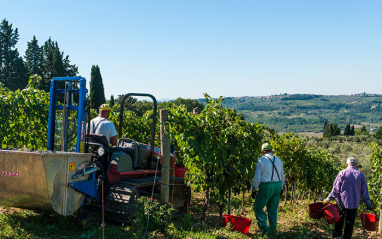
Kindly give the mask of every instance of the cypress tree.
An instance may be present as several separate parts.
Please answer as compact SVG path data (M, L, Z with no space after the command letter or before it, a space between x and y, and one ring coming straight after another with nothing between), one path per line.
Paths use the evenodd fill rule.
M330 137L329 129L329 125L328 122L325 121L324 124L323 133L323 137L326 138Z
M351 135L351 129L350 124L347 124L344 130L344 135L348 135L347 136Z
M38 45L38 41L34 35L33 38L30 42L27 42L27 49L25 53L26 64L28 71L28 75L30 76L36 74L41 76L42 74L42 48Z
M329 137L336 135L335 134L334 124L333 126L332 122L329 126Z
M29 79L27 73L27 68L25 64L16 47L16 45L19 39L18 29L13 29L11 24L5 19L1 22L0 29L0 80L5 86L11 90L14 90L24 88L27 84Z
M110 97L109 105L112 107L115 105L115 101L113 93Z
M91 69L90 91L90 107L93 109L98 109L98 107L102 104L106 102L106 101L102 79L101 73L98 65L93 65Z
M338 124L337 123L333 123L333 128L334 130L332 134L333 136L340 135L341 134L341 130Z

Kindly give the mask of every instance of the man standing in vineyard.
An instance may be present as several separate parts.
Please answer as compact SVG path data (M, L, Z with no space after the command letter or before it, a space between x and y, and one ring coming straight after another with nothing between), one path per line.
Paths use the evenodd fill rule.
M263 231L276 231L277 227L277 211L283 186L285 185L285 179L282 160L276 156L272 155L272 149L269 143L262 144L261 152L263 156L259 158L256 165L256 169L252 184L252 197L256 199L254 205L254 210L258 226ZM269 223L269 227L267 224L267 215L264 211L265 205L267 208Z
M112 109L111 108L108 104L102 104L99 108L99 116L91 120L90 125L90 133L100 134L106 136L107 139L109 144L111 143L114 146L118 145L117 144L117 132L115 127L113 123L110 121L108 119L110 115Z
M369 196L367 185L364 174L356 169L357 161L353 157L349 157L346 162L347 168L339 172L334 182L333 188L331 192L328 197L324 200L324 204L328 205L332 199L336 199L337 203L336 204L339 211L340 216L340 220L335 223L335 227L333 233L333 238L341 238L344 222L346 217L346 220L343 238L346 239L351 238L353 233L354 223L359 205L361 196L365 202L369 211L373 209Z

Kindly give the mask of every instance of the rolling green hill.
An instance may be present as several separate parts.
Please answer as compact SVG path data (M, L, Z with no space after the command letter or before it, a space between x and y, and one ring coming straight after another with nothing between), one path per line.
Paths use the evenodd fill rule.
M346 124L357 125L365 125L369 131L375 131L382 123L382 95L362 93L354 95L320 95L308 94L276 95L253 97L248 96L242 97L226 97L222 104L226 107L233 108L244 115L246 120L250 122L258 122L266 125L274 129L279 132L322 132L325 120L330 123L337 123L343 131Z

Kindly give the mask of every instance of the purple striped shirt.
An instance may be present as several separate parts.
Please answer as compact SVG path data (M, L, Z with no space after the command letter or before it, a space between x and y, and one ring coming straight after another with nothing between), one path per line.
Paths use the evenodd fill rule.
M343 206L348 209L355 209L359 207L361 196L365 203L370 202L369 194L365 177L363 173L357 170L356 166L348 166L347 168L339 172L334 182L332 191L329 195L330 200L334 199Z

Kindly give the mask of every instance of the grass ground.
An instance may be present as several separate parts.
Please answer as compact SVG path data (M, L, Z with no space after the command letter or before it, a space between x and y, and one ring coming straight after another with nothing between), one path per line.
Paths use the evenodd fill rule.
M222 219L219 217L217 205L212 204L208 211L206 221L200 222L203 200L203 194L194 194L187 214L177 218L173 218L169 227L163 232L152 232L147 236L144 237L134 232L134 227L130 225L118 224L106 220L106 226L104 229L105 238L117 239L120 238L156 238L160 239L167 238L207 239L211 238L236 238L240 239L245 238L280 238L291 239L302 238L319 239L331 238L331 232L334 225L328 225L323 219L315 220L310 218L308 214L308 206L310 202L307 200L298 201L294 204L287 203L284 207L282 202L279 207L278 226L278 230L277 235L262 235L255 222L252 208L252 200L249 195L246 195L244 213L239 215L249 218L252 222L248 233L244 234L230 230L229 226L223 227ZM41 239L60 238L85 238L90 239L103 238L103 229L101 226L102 220L100 211L94 211L92 220L86 222L77 220L73 217L67 217L51 214L38 213L28 210L24 210L4 207L0 207L0 238L37 238ZM381 238L374 232L364 232L364 231L357 217L353 238ZM232 202L233 212L235 214L239 211L241 200L235 197Z

